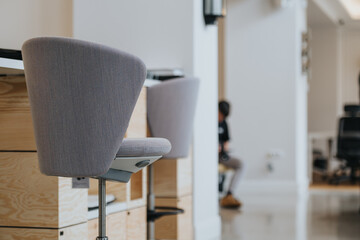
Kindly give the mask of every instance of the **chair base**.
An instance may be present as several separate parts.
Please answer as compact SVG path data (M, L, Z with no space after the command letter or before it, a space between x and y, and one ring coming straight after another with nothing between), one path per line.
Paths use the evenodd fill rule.
M358 166L343 166L341 167L335 171L335 174L329 179L329 183L333 185L337 185L341 183L346 181L352 184L355 184L360 183L360 175L359 177L360 167ZM347 172L349 172L348 169L350 169L350 173Z
M176 215L184 213L184 210L179 208L173 207L155 207L155 210L148 210L147 213L147 221L149 222L153 222L160 218L164 216ZM162 210L160 211L155 211L157 210Z
M96 240L108 240L108 237L97 237Z

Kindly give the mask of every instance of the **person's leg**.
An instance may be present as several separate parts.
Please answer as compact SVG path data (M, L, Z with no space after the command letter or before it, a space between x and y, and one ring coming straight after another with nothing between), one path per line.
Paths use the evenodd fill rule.
M236 158L230 157L230 159L226 161L219 160L219 162L229 168L233 169L235 172L231 180L230 186L226 196L222 199L220 203L222 207L231 208L237 208L241 207L242 203L236 199L234 198L232 194L238 185L240 181L243 174L243 165L242 161Z
M228 192L229 193L233 193L236 189L238 185L241 180L242 176L243 176L244 168L243 162L239 159L233 157L229 157L231 158L227 161L222 161L220 160L219 162L228 168L230 168L234 170L234 174L232 177Z

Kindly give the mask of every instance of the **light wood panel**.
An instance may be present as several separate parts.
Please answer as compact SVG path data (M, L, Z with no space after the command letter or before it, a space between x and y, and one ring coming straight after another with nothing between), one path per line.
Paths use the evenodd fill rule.
M116 200L117 201L122 202L126 202L127 198L127 196L126 198L128 185L127 183L114 182L112 181L107 181L106 184L106 193L108 194L112 194L115 196ZM96 179L92 179L91 177L90 182L90 186L88 192L89 194L94 195L98 195L98 180Z
M81 240L87 240L87 225L88 224L84 223L60 229L47 229L25 228L12 228L0 227L0 240L74 240L72 239Z
M62 240L74 240L72 239L81 240L87 240L87 223L82 223L84 224L80 224L73 226L71 226L66 228L58 229L59 234L60 238L57 239Z
M128 216L127 217L127 240L145 240L147 236L146 237L147 233L146 231L147 227L146 216L146 207L142 207L134 209L133 209L127 212Z
M126 240L126 229L127 215L127 211L122 211L124 212L119 212L114 214L108 215L106 218L106 234L109 238L110 239L122 240ZM98 219L96 218L97 219L93 219L88 222L88 239L91 240L95 240L98 235Z
M146 206L147 196L147 168L146 168L133 175L130 181L130 187L128 193L127 203L128 209L138 208L144 206Z
M159 219L155 222L155 235L156 239L168 239L189 240L193 239L193 234L192 211L192 195L179 198L156 198L156 206L178 207L179 208L184 209L185 213L173 216L166 216Z
M161 159L159 160L153 164L154 178L154 192L155 196L160 197L170 197L177 196L177 161L179 160L171 159L173 160L165 159Z
M177 224L178 230L178 240L192 240L193 238L193 224L192 219L193 211L192 207L193 205L192 201L193 201L192 195L189 195L178 199L178 207L185 210L184 214L178 215L178 220Z
M192 194L192 163L193 165L192 158L192 152L191 150L187 158L183 158L178 160L177 163L177 195L175 196L179 197L188 195Z
M162 159L153 164L154 168L154 192L156 197L179 197L191 194L192 192L192 158L190 153L188 158L178 159Z
M0 150L36 150L31 116L25 81L25 77L0 77Z
M147 127L146 96L146 89L144 86L141 91L135 107L130 120L128 128L126 133L126 137L131 138L143 138L147 136Z
M138 199L143 197L143 172L146 172L142 170L132 175L131 179L130 188L131 186L131 191L130 200L133 200Z
M146 240L146 207L140 207L128 211L124 211L113 214L108 215L106 218L106 227L107 231L106 235L111 239L122 240ZM98 218L88 221L88 239L91 240L95 239L98 235Z
M71 189L71 180L63 178L45 176L41 174L38 167L37 153L0 152L0 226L40 227L46 227L57 228L71 225L86 221L87 213L86 205L87 191L83 189Z
M0 153L0 200L0 226L25 226L48 227L58 227L58 178L54 177L48 177L40 174L38 167L36 153Z
M87 197L88 193L87 189L72 189L72 179L70 178L59 177L58 180L58 222L58 227L64 227L83 222L87 222L87 215L88 211L87 204Z

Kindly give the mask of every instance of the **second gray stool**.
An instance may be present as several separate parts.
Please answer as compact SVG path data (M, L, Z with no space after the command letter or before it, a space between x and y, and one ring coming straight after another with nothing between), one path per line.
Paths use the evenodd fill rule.
M199 86L199 80L195 78L176 78L158 84L148 88L147 95L147 101L148 123L152 137L162 137L168 139L172 143L172 148L170 152L163 157L166 159L184 158L188 156L192 137L192 132ZM184 210L168 207L155 207L155 200L153 184L153 167L149 166L149 182L148 205L148 239L153 240L155 236L154 221L160 217L167 215L181 214ZM161 210L160 212L156 212L156 209Z

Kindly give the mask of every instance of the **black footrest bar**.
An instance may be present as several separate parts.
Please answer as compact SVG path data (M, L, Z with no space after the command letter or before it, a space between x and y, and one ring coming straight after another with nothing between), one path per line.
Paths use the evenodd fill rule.
M180 214L184 213L184 210L179 208L173 207L155 207L155 211L151 210L148 210L147 213L147 221L154 221L160 218L160 217L174 215ZM160 210L161 211L156 211L156 210Z

